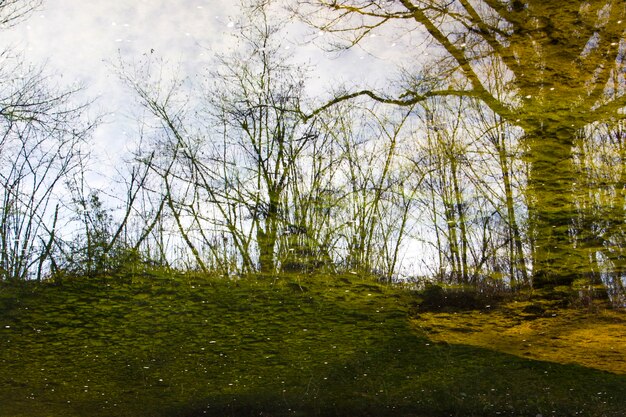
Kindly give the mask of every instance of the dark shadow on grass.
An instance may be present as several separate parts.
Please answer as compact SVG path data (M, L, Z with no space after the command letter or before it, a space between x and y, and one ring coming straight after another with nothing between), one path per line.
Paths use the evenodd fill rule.
M554 415L563 416L623 417L623 400L626 396L626 377L573 365L565 365L526 359L486 349L463 345L448 345L403 333L386 340L378 347L359 350L346 361L314 376L286 381L285 385L270 387L258 386L233 396L217 395L205 397L196 407L172 411L163 415L168 417L227 416L407 416L411 417L450 416L478 417Z

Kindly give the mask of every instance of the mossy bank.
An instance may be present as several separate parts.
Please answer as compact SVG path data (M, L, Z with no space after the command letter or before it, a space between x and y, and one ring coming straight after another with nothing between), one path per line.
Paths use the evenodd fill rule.
M89 416L310 416L571 416L624 417L626 375L615 372L522 357L504 351L498 346L474 346L423 330L408 313L411 304L419 300L415 293L355 277L252 277L230 280L187 274L172 275L154 274L124 280L112 278L70 281L61 286L29 284L0 287L0 417Z

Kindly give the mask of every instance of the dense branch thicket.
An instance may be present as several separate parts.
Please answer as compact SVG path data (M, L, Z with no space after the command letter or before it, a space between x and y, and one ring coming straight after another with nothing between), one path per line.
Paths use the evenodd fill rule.
M46 75L44 69L25 64L21 55L8 49L0 53L0 280L40 279L59 269L65 261L63 236L62 226L70 213L65 206L66 201L60 196L68 179L77 172L84 157L82 152L84 141L93 125L84 121L85 106L76 104L76 89L63 89L56 87L52 78ZM0 23L5 27L16 23L39 5L39 1L15 1L0 1Z

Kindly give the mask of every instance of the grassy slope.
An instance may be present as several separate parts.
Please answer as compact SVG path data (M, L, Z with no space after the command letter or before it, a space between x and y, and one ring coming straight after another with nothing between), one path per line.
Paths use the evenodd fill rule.
M198 277L156 277L137 278L131 283L113 282L74 283L60 287L0 288L0 417L77 416L164 416L242 415L285 416L289 415L350 416L521 416L536 415L624 417L623 399L626 395L626 378L623 374L520 357L489 348L447 341L440 336L432 339L408 320L406 311L411 295L357 279L298 279L221 281Z

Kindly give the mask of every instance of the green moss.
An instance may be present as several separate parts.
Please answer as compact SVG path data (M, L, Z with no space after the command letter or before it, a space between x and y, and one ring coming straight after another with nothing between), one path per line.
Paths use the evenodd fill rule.
M63 286L0 287L0 416L148 416L257 415L382 416L441 416L552 415L619 416L626 391L625 377L574 365L564 365L521 358L492 349L432 340L426 332L416 330L406 318L412 294L352 276L342 280L327 276L250 277L233 281L188 274L90 282L68 282Z

